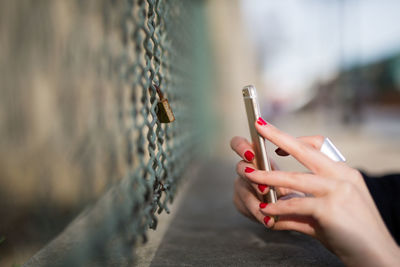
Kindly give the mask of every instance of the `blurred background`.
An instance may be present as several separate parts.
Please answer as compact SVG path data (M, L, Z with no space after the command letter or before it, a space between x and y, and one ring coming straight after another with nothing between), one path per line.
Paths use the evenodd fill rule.
M394 0L376 1L343 0L333 1L322 1L312 0L294 1L290 0L272 1L243 0L234 2L228 1L210 1L210 21L213 45L218 69L216 106L223 117L221 137L224 141L219 151L226 157L232 156L226 143L234 135L248 136L244 107L239 92L244 85L253 84L257 87L260 97L262 113L268 120L294 136L321 134L330 137L347 158L349 165L374 173L399 171L400 147L400 90L398 66L400 57L400 25L396 23L400 2ZM288 159L278 159L284 168L302 168Z
M198 54L197 59L210 61L191 69L205 88L197 88L197 102L208 108L203 117L202 130L209 143L207 155L212 160L227 162L233 167L238 158L230 149L229 142L234 135L250 137L241 92L243 86L252 84L257 87L263 117L278 127L294 136L321 135L329 137L346 157L349 165L373 174L400 172L400 25L398 21L400 1L394 0L282 0L278 1L248 0L193 0L194 8L201 9L202 20L197 20L205 30L191 48ZM124 124L115 119L121 109L126 111L129 100L128 89L120 84L118 73L113 72L123 49L119 29L119 6L113 1L90 2L86 5L61 1L11 1L0 1L0 131L0 266L10 266L25 262L64 229L89 205L95 202L114 184L120 181L128 167L124 157L128 149L122 136ZM289 158L277 158L272 151L276 148L269 144L270 155L283 170L303 170L301 166ZM107 9L112 9L105 21L103 15ZM194 32L186 32L179 37L183 39ZM125 57L134 58L133 53Z

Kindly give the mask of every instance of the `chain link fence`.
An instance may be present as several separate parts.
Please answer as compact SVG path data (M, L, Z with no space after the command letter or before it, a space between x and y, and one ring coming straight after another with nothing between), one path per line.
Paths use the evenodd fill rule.
M44 231L35 237L42 242L51 241L27 262L25 266L94 266L98 265L125 266L132 264L132 250L135 244L146 239L146 230L157 226L157 214L168 210L168 204L173 200L183 173L201 152L207 139L207 126L210 109L208 100L211 84L211 73L203 1L164 0L84 1L10 1L0 3L1 42L0 60L1 100L0 111L1 199L3 203L0 215L6 218L1 225L0 234L6 241L0 245L0 250L7 253L7 246L19 247L18 235L14 234L12 225L23 218L28 221L31 216L42 216L41 222L34 231ZM168 99L176 119L173 123L160 123L157 113L159 99L156 84ZM23 226L33 226L25 222Z

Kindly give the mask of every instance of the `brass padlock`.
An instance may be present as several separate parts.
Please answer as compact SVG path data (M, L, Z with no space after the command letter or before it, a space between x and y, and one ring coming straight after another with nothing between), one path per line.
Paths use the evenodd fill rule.
M174 121L175 119L174 115L170 106L167 98L165 98L163 93L162 93L160 89L157 85L153 84L156 89L157 93L159 97L159 101L157 104L157 108L156 113L158 118L161 123L169 123Z

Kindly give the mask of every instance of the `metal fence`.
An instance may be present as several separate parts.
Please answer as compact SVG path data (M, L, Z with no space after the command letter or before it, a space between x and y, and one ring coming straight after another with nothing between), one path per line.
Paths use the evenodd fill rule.
M2 185L14 179L21 179L24 174L13 170L22 164L21 154L39 155L23 160L36 171L27 172L26 180L42 187L46 194L29 191L39 210L50 202L61 203L49 191L57 192L57 185L67 180L78 181L71 191L75 197L70 206L87 206L62 232L29 260L27 266L49 265L54 266L107 265L124 266L132 263L132 249L138 240L144 240L147 229L157 227L157 214L168 210L168 205L173 199L183 172L199 154L206 139L205 131L209 109L207 99L211 79L203 1L164 0L84 1L10 1L3 5L3 36L9 35L9 40L2 39L8 46L2 48L2 59L10 62L15 55L13 66L1 63L3 84L1 90L2 96L1 123L2 133L1 154L9 156L11 164L3 159ZM158 99L156 84L168 99L176 119L173 123L161 123L157 117ZM36 81L39 74L44 82L26 88L21 75ZM32 105L27 94L40 99ZM39 126L35 122L42 122L40 115L46 113L47 118ZM12 204L3 206L3 212L13 208ZM22 194L18 190L12 195L3 195L8 198ZM1 229L3 235L8 238L7 230ZM61 187L60 192L65 192L67 186ZM33 124L33 129L29 134L29 127ZM11 98L16 104L8 103ZM104 177L99 183L98 177ZM26 102L29 108L23 107Z

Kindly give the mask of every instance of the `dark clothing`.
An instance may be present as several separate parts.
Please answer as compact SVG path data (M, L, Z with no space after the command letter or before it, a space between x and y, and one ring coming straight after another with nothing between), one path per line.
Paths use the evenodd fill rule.
M367 186L384 221L387 227L392 235L396 241L399 246L400 244L400 174L396 174L386 175L382 177L372 177L362 173Z

